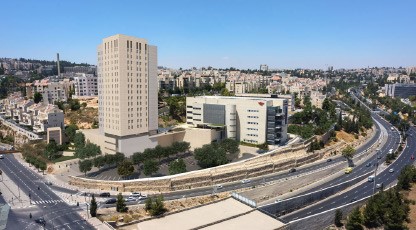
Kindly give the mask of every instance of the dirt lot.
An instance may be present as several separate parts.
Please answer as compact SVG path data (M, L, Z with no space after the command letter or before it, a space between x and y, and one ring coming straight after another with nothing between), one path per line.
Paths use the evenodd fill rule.
M145 219L150 217L149 213L144 210L144 204L134 206L129 206L129 211L123 214L115 212L115 208L101 209L98 210L99 217L98 218L103 221L117 221L121 224L122 223L126 223L130 222L134 220L139 220ZM206 204L229 197L229 193L221 193L214 196L209 195L209 196L196 197L170 201L165 201L164 203L167 210L167 214L170 212L174 212L192 207ZM122 229L132 229L128 226L119 228Z

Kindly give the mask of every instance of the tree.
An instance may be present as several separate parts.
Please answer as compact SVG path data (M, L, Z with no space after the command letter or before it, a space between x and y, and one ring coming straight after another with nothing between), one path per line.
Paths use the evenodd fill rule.
M78 129L77 125L73 124L71 124L65 128L65 133L71 143L72 141L73 143L74 139L76 133L76 129L77 131Z
M33 100L34 100L34 103L38 104L41 100L42 102L43 97L41 93L37 92L35 92Z
M133 163L138 165L144 162L145 156L143 153L139 152L135 152L134 154L133 152L132 159Z
M146 211L150 211L152 207L153 200L152 197L148 197L145 202L145 209Z
M169 166L169 174L172 175L182 173L187 171L186 169L186 165L183 159L176 159L176 160L170 163Z
M400 190L410 190L411 187L411 183L416 181L416 170L415 166L411 165L406 165L401 171L398 177L398 181L397 186Z
M232 95L227 88L225 88L221 89L221 93L220 91L221 95L222 96L231 96Z
M93 163L94 167L100 168L104 166L106 164L105 157L103 156L98 156L93 159Z
M341 210L339 209L338 208L335 212L335 216L334 223L337 227L339 227L343 226L342 221L343 214Z
M97 202L96 202L94 194L92 194L92 197L90 205L90 211L91 217L96 217L97 213Z
M347 145L342 151L342 156L346 158L350 166L350 161L352 160L353 156L354 155L356 151L351 145Z
M125 203L125 201L121 193L120 192L117 196L116 211L119 212L127 212L128 209Z
M239 151L239 142L235 140L228 138L220 142L219 147L223 149L226 153L227 154L231 154L233 155L238 153Z
M87 159L88 160L79 161L79 169L82 173L83 171L86 177L86 173L92 169L92 161Z
M130 176L134 171L134 167L132 161L128 160L124 160L118 164L117 169L118 175L122 176L123 177Z
M75 148L80 148L85 146L85 135L81 132L77 132L74 136L73 140L74 142Z
M223 148L218 148L218 144L209 144L205 145L200 148L196 148L194 152L195 158L198 162L198 165L203 168L216 167L214 166L222 165L228 163L227 156L226 158L226 153Z
M120 163L125 160L125 156L124 154L120 152L116 152L116 154L114 156L114 163L118 164L119 163Z
M157 216L161 215L167 211L165 207L164 206L164 199L162 195L159 195L155 200L154 198L151 206L150 213L153 216Z
M44 151L44 155L47 159L52 160L56 158L57 157L58 147L57 143L54 140L50 140L46 147Z
M363 228L363 226L361 225L363 221L362 215L360 210L358 206L356 209L355 207L349 216L346 225L346 229L349 230L362 230Z
M158 162L157 162L153 160L146 160L144 163L143 169L143 173L147 176L151 175L155 173L159 170L159 166Z

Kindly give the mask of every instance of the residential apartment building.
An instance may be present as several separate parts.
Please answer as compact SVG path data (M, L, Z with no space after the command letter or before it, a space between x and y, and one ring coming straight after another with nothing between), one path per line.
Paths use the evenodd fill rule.
M20 96L20 94L14 93L16 94L9 95L9 97L5 99L1 102L1 114L4 114L5 118L10 118L20 125L33 127L33 133L39 133L46 132L47 128L54 127L60 127L62 131L64 128L64 115L62 110L61 110L55 105L44 103L40 103L36 104L30 99L28 100Z
M122 152L127 155L131 155L135 152L154 147L157 145L157 141L152 140L150 136L157 133L158 126L157 93L158 88L157 83L157 47L148 44L147 40L125 35L118 34L103 39L102 43L97 47L98 59L98 65L97 69L98 79L99 113L99 127L100 133L104 138L104 146L101 148L104 154L114 154L117 152Z
M206 96L200 96L196 97L187 97L186 101L187 105L186 109L187 119L187 124L196 127L204 128L209 127L224 127L224 138L230 138L248 143L259 144L267 143L273 145L284 144L287 140L287 125L288 103L287 99L275 98L236 97Z
M69 92L72 86L72 82L67 79L66 79L59 81L52 81L49 79L43 79L41 80L37 80L32 83L27 83L26 86L26 93L27 97L33 97L34 93L38 92L42 94L43 99L45 103L53 104L57 101L64 101L68 100Z
M92 74L78 73L77 73L73 81L74 86L75 96L79 97L86 96L97 96L98 94L98 90L97 77Z
M386 95L394 98L396 97L403 98L407 98L410 96L416 95L416 84L404 84L396 83L394 84L386 84L385 87L385 93Z

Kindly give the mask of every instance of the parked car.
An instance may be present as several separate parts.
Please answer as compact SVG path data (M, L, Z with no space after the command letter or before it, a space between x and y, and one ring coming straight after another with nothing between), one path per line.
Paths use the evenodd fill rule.
M217 190L218 189L222 189L223 187L223 185L219 184L220 185L216 185Z
M52 182L48 180L47 179L44 183L47 185L52 185Z
M35 219L35 221L36 223L44 225L46 224L46 222L43 217L39 217L41 218Z
M289 170L289 173L293 173L296 172L296 168L293 168Z
M100 193L99 196L102 197L110 197L110 193L108 192L102 192L104 193Z
M244 179L240 182L243 184L249 183L252 181L249 179Z
M275 204L276 203L282 202L282 199L279 199L275 200Z
M328 161L326 162L331 162L333 160L330 158L326 160Z

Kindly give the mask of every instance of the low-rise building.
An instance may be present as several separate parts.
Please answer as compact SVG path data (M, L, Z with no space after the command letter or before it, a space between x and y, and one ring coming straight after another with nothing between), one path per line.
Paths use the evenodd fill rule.
M229 138L248 143L259 144L267 143L272 145L283 144L287 141L287 128L288 100L280 98L263 98L241 97L202 96L197 97L187 97L187 105L186 110L187 124L201 128L215 128L222 127L223 131L222 138Z
M43 110L39 110L38 115L35 117L34 122L33 130L35 133L39 133L46 132L47 128L54 127L60 127L63 131L64 127L64 116L63 111L59 109L56 105L48 104Z
M98 92L97 77L92 74L88 74L83 73L79 74L76 74L73 81L74 85L75 96L79 97L86 96L97 96Z

